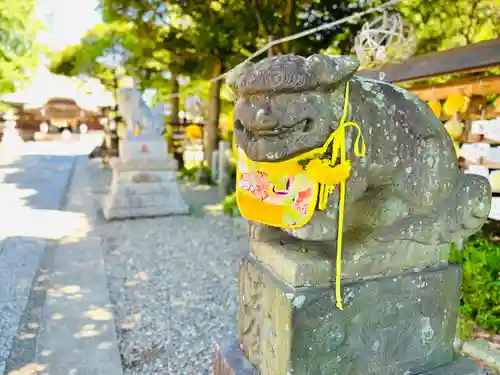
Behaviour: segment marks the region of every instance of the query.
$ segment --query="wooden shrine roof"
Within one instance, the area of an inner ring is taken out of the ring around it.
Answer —
[[[450,74],[460,74],[481,71],[494,67],[500,66],[500,38],[472,44],[444,51],[434,52],[413,57],[401,63],[393,64],[389,64],[378,70],[359,70],[356,75],[391,83],[420,80],[433,77]]]

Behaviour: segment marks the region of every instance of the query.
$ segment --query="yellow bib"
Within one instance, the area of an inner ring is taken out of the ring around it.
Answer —
[[[304,159],[273,163],[254,162],[250,160],[241,149],[238,149],[237,202],[242,216],[249,220],[259,222],[270,226],[284,228],[296,228],[304,226],[312,217],[319,201],[319,208],[323,210],[326,206],[328,195],[334,189],[336,185],[348,178],[350,171],[350,164],[349,160],[333,168],[328,161],[319,159],[306,160],[305,166],[299,163]]]
[[[323,146],[288,160],[280,162],[256,162],[249,159],[241,148],[237,148],[238,165],[236,189],[236,195],[238,207],[243,217],[249,220],[280,228],[296,228],[304,226],[312,217],[316,208],[322,210],[326,209],[329,194],[333,192],[336,185],[340,185],[340,198],[337,243],[337,306],[342,310],[342,305],[340,293],[340,270],[345,193],[345,185],[350,173],[350,161],[346,159],[345,135],[347,126],[352,126],[358,131],[354,145],[354,154],[359,157],[364,156],[366,151],[365,144],[359,126],[353,122],[346,122],[348,114],[349,86],[347,82],[343,113],[338,127],[329,137]],[[323,157],[332,144],[332,156],[327,159]],[[336,164],[338,158],[340,163]]]

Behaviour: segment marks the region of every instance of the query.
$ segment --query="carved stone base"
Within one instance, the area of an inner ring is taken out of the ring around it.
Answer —
[[[120,158],[124,163],[128,163],[142,159],[155,159],[168,156],[168,148],[166,142],[162,137],[157,135],[137,136],[130,137],[128,133],[127,137],[119,142],[119,150]]]
[[[4,150],[13,150],[20,145],[24,142],[23,138],[22,138],[18,129],[14,127],[6,127],[3,132],[3,135],[0,135],[0,144]]]
[[[148,217],[189,214],[189,207],[181,196],[179,186],[175,179],[170,181],[150,182],[118,182],[113,184],[109,194],[105,199],[103,203],[103,212],[106,220],[142,217]]]
[[[298,375],[340,374],[347,375],[409,375],[418,374],[451,363],[454,355],[453,347],[460,296],[461,272],[457,265],[448,265],[395,276],[343,283],[344,311],[339,311],[335,305],[335,292],[333,287],[308,287],[294,288],[273,275],[270,269],[250,256],[245,260],[240,273],[239,309],[238,316],[238,341],[246,357],[255,367],[260,375],[285,375],[291,373]]]
[[[214,350],[214,359],[212,375],[260,375],[257,371],[246,358],[236,342],[233,341],[228,344],[222,345],[215,345]],[[453,362],[418,375],[485,375],[489,373],[486,370],[480,367],[473,361],[469,359],[461,357],[456,357]],[[329,373],[331,372],[314,372],[301,372],[310,375],[345,375],[340,372]],[[355,373],[345,373],[346,375],[350,375]],[[366,373],[356,373],[357,375]],[[411,374],[405,373],[401,372],[401,374]]]
[[[113,163],[112,167],[114,172],[119,174],[132,171],[171,171],[176,173],[177,169],[177,161],[169,155],[165,155],[164,157],[160,158],[143,158],[133,159],[129,161],[125,162],[122,160],[118,159]]]
[[[169,155],[165,141],[157,135],[133,136],[128,134],[126,138],[120,142],[120,159],[113,162],[113,179],[110,192],[103,203],[103,210],[106,220],[142,217],[148,217],[187,214],[190,209],[181,196],[176,174],[177,162]]]
[[[260,241],[255,239],[251,240],[251,249],[253,254],[257,259],[270,267],[275,274],[286,282],[296,287],[312,285],[327,285],[335,279],[335,263],[336,253],[331,251],[326,244],[319,242],[298,241],[280,233],[280,237],[272,240]],[[343,278],[351,281],[362,278],[373,277],[379,277],[383,275],[397,275],[409,269],[422,268],[428,266],[438,266],[447,264],[450,248],[448,244],[441,245],[437,248],[431,245],[421,246],[395,241],[387,244],[383,251],[377,252],[377,248],[373,247],[366,251],[358,247],[354,248],[344,247],[342,257],[342,274]]]
[[[257,371],[249,361],[245,357],[235,340],[231,340],[221,345],[217,344],[214,344],[214,358],[212,372],[213,375],[258,375]]]

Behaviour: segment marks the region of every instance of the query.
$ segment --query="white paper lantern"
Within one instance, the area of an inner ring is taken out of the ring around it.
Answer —
[[[363,68],[377,68],[389,62],[395,62],[404,60],[413,55],[417,46],[417,39],[415,35],[413,25],[405,23],[403,19],[399,13],[390,13],[384,12],[382,15],[363,25],[361,30],[356,37],[355,42],[354,49]]]

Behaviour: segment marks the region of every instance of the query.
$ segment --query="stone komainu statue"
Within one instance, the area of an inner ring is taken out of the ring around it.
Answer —
[[[144,101],[141,92],[135,88],[122,88],[118,94],[118,101],[120,113],[124,118],[129,129],[133,129],[137,126],[142,126],[144,135],[152,133],[157,134],[163,134],[165,126],[164,113],[164,105],[160,103],[152,110]]]
[[[251,231],[254,241],[267,241],[287,233],[290,240],[320,244],[329,252],[335,252],[338,231],[340,202],[345,199],[342,227],[345,256],[359,258],[371,253],[370,261],[391,262],[402,255],[419,257],[418,253],[434,254],[437,262],[447,259],[450,242],[460,247],[465,239],[480,229],[487,218],[491,202],[491,192],[489,182],[481,176],[463,173],[459,170],[453,144],[443,125],[425,104],[410,92],[387,83],[354,76],[360,64],[355,57],[315,55],[308,58],[290,55],[267,58],[255,64],[248,63],[235,71],[228,81],[238,96],[234,111],[234,130],[240,157],[237,187],[239,205],[243,215],[252,220]],[[341,179],[345,180],[345,193],[339,186]],[[319,161],[312,169],[311,158]],[[328,167],[334,171],[328,180]],[[318,188],[307,182],[318,182]],[[342,134],[335,134],[342,125]],[[342,176],[335,181],[335,174]]]

